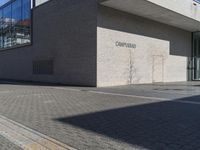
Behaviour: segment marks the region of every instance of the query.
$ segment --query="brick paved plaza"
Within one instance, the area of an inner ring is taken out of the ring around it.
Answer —
[[[196,82],[163,84],[159,85],[142,85],[122,86],[110,88],[97,88],[57,86],[34,85],[28,84],[10,83],[2,82],[0,85],[0,115],[4,116],[12,120],[28,127],[68,145],[77,149],[84,150],[172,150],[200,150],[200,83]],[[16,150],[19,148],[0,135],[0,143],[1,149]]]

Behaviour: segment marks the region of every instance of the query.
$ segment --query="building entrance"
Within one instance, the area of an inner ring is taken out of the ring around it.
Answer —
[[[200,32],[197,32],[193,34],[193,80],[200,80]]]

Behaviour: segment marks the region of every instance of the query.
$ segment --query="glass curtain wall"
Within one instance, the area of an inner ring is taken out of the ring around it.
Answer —
[[[8,48],[16,46],[21,45],[27,44],[31,42],[31,4],[30,0],[12,0],[5,4],[4,6],[0,7],[0,49]]]
[[[193,33],[193,70],[194,68],[193,73],[193,80],[200,80],[200,32],[197,32]]]

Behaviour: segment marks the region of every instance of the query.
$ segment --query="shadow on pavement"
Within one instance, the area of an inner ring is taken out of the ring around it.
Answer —
[[[190,149],[200,149],[200,99],[200,95],[191,97],[179,99],[172,101],[168,101],[127,107],[86,114],[64,118],[59,118],[55,120],[57,121],[68,124],[94,132],[126,143],[152,150],[156,150],[171,149],[169,150],[179,149],[183,150]],[[187,103],[189,101],[199,102],[198,104],[193,104]]]

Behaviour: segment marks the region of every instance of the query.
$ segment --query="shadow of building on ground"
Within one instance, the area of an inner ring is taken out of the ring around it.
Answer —
[[[184,98],[171,101],[160,102],[134,106],[103,111],[86,114],[64,118],[59,118],[54,120],[64,123],[69,124],[81,128],[112,138],[132,145],[138,146],[152,150],[172,149],[170,150],[178,149],[185,150],[190,148],[195,149],[200,148],[200,96],[194,96],[192,97]],[[188,101],[194,102],[196,103],[187,103]]]

